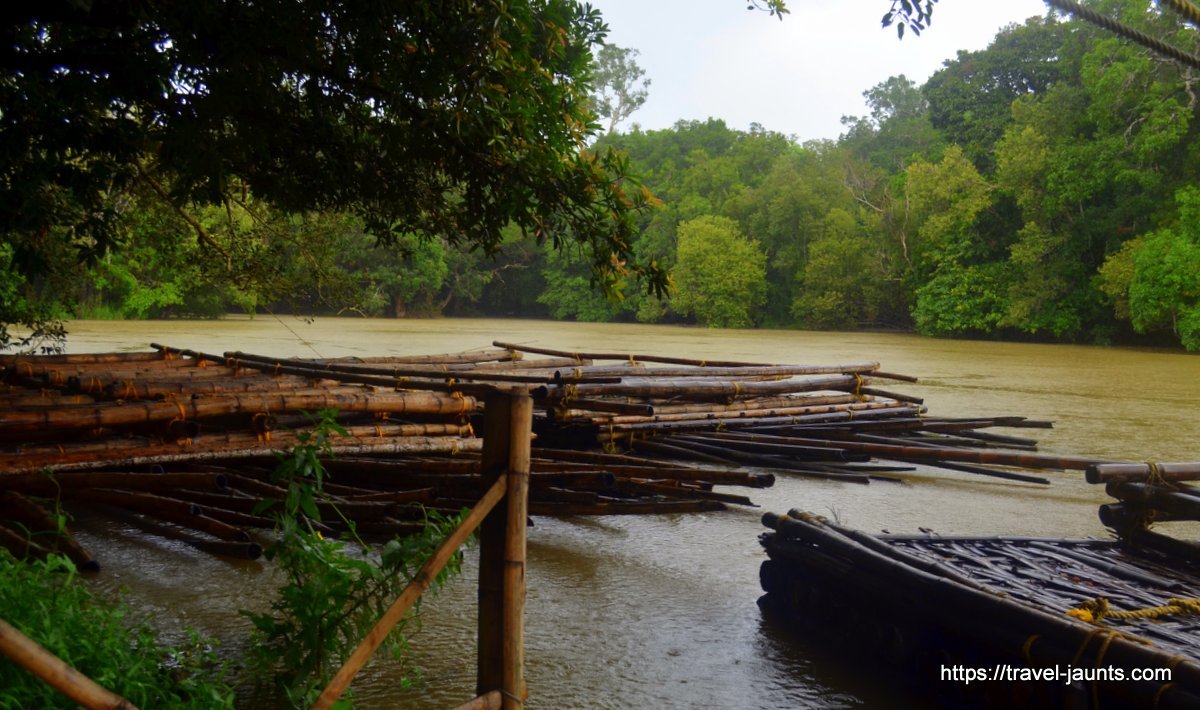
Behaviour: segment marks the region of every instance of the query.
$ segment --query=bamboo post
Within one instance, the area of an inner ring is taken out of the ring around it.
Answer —
[[[507,513],[505,542],[503,603],[504,659],[502,694],[502,710],[516,710],[522,707],[525,696],[524,669],[524,616],[526,592],[525,577],[526,545],[526,527],[531,456],[531,438],[533,403],[529,396],[514,396],[510,399],[509,462],[507,473]]]
[[[353,678],[383,641],[391,630],[436,578],[440,571],[485,517],[493,510],[506,491],[507,481],[501,476],[491,486],[467,516],[435,551],[352,654],[312,706],[312,710],[325,710],[331,707],[344,692]]]
[[[40,678],[64,695],[86,708],[116,710],[137,710],[132,703],[104,688],[80,673],[4,620],[0,618],[0,653]]]
[[[504,708],[515,708],[521,705],[523,697],[523,634],[525,529],[533,404],[528,395],[499,391],[489,395],[485,406],[484,445],[481,463],[482,480],[485,486],[505,471],[510,471],[508,494],[521,499],[493,512],[481,525],[478,611],[477,695],[501,688]]]
[[[481,525],[479,535],[479,563],[477,601],[477,675],[476,694],[480,696],[503,686],[502,660],[503,652],[503,610],[502,603],[504,568],[503,556],[504,552],[503,538],[506,533],[507,508],[493,510]],[[511,423],[510,399],[499,393],[486,398],[481,466],[482,485],[491,485],[502,473],[507,464],[511,442],[507,434]]]

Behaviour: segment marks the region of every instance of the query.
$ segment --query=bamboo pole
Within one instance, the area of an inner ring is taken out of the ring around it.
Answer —
[[[1089,466],[1085,471],[1085,477],[1088,483],[1131,482],[1137,481],[1146,482],[1155,476],[1164,481],[1177,481],[1200,480],[1200,462],[1183,462],[1179,463],[1112,463]]]
[[[559,357],[571,358],[578,361],[587,360],[622,360],[632,362],[654,362],[668,364],[721,367],[762,366],[768,366],[768,363],[758,363],[723,361],[712,361],[645,355],[620,354],[608,353],[582,353],[503,343],[495,340],[493,345],[515,351]]]
[[[502,653],[503,613],[502,603],[504,567],[503,562],[503,536],[506,531],[505,519],[506,510],[498,509],[489,515],[481,524],[479,538],[479,564],[477,598],[477,658],[476,691],[479,695],[503,685]],[[483,431],[484,446],[480,463],[482,482],[486,487],[502,477],[507,464],[511,442],[508,432],[510,428],[510,411],[508,399],[497,393],[486,398]]]
[[[0,653],[38,677],[67,697],[86,708],[100,710],[137,710],[134,705],[120,696],[106,689],[80,673],[4,620],[0,618]]]
[[[554,380],[576,381],[586,376],[611,376],[647,378],[737,377],[754,376],[791,376],[829,374],[874,374],[880,364],[876,362],[835,365],[777,365],[718,367],[711,366],[699,367],[673,367],[649,368],[613,367],[566,370],[559,370],[555,374]]]
[[[533,402],[529,396],[509,396],[509,452],[507,472],[507,508],[504,550],[503,636],[502,710],[520,710],[526,695],[524,675],[524,622],[526,591],[525,579],[526,557],[526,525],[529,506],[528,495],[529,491]]]
[[[0,521],[8,520],[20,524],[31,534],[53,534],[53,548],[71,559],[81,571],[93,572],[99,570],[100,566],[91,553],[80,545],[65,525],[60,527],[59,521],[40,505],[20,493],[10,490],[1,490],[0,495]],[[5,480],[0,476],[0,482]]]
[[[538,387],[533,390],[534,397],[568,401],[574,397],[591,397],[600,395],[628,397],[733,398],[823,390],[839,390],[856,391],[871,380],[859,375],[826,375],[812,378],[745,382],[721,380],[695,382],[683,379],[650,380],[636,383],[606,384],[583,384],[558,387]]]
[[[221,441],[209,447],[200,442],[182,446],[174,444],[148,445],[140,448],[90,452],[71,458],[49,452],[36,457],[25,454],[0,454],[0,471],[27,472],[46,468],[56,471],[87,470],[101,465],[112,466],[131,466],[245,459],[269,459],[291,447],[293,440],[285,437],[273,437],[271,442],[244,443],[232,447]],[[428,437],[412,436],[396,438],[389,437],[343,441],[331,447],[333,454],[343,455],[479,452],[482,448],[482,440],[457,437]]]
[[[436,380],[480,380],[502,382],[533,383],[547,383],[555,381],[556,377],[495,371],[475,372],[468,370],[451,370],[438,366],[416,366],[383,368],[369,364],[359,364],[335,362],[284,360],[268,356],[239,352],[224,353],[235,362],[253,367],[274,368],[277,363],[293,365],[331,375],[344,374],[376,375],[397,378],[415,377]],[[569,379],[581,382],[607,383],[620,382],[620,377],[582,376]]]
[[[494,690],[473,699],[455,708],[455,710],[501,710],[502,695],[499,690]]]
[[[836,396],[813,398],[831,401],[802,404],[797,402],[795,406],[756,409],[728,408],[722,405],[711,407],[698,406],[694,411],[670,413],[658,413],[663,407],[653,407],[655,413],[649,416],[621,415],[609,417],[598,417],[588,414],[592,423],[603,425],[638,424],[652,422],[669,422],[766,418],[777,417],[787,417],[820,412],[839,411],[846,408],[862,409],[862,404],[856,403],[853,395],[840,395]],[[576,400],[570,401],[571,407],[578,407]]]
[[[344,692],[359,670],[363,667],[391,630],[403,617],[420,596],[433,582],[442,569],[458,549],[475,530],[486,515],[494,509],[506,492],[508,483],[505,475],[501,474],[466,517],[435,551],[359,645],[312,706],[313,710],[324,710],[331,707]]]
[[[851,394],[822,394],[798,393],[789,395],[758,397],[724,403],[711,402],[697,403],[672,403],[658,404],[654,406],[654,414],[664,414],[733,412],[743,410],[763,410],[788,409],[794,407],[806,407],[818,405],[855,403],[860,400]],[[869,401],[873,398],[867,397],[862,400]]]
[[[475,410],[475,400],[471,397],[428,392],[389,392],[346,394],[330,394],[318,391],[281,394],[254,393],[221,395],[163,402],[89,406],[57,410],[0,411],[0,430],[17,431],[104,427],[180,419],[184,420],[238,413],[317,411],[334,407],[343,412],[377,412],[437,415],[467,415]]]
[[[163,354],[159,352],[139,351],[135,352],[84,353],[53,355],[38,355],[4,354],[0,355],[0,366],[13,367],[18,364],[28,361],[33,362],[45,362],[58,364],[79,363],[110,363],[133,362],[150,362],[164,359]]]
[[[838,441],[834,445],[848,450],[869,453],[884,458],[892,458],[903,460],[929,459],[1013,466],[1027,468],[1052,468],[1084,470],[1090,465],[1102,462],[1095,459],[1069,456],[1057,456],[995,450],[983,450],[905,446],[866,443],[854,441]],[[792,443],[819,446],[828,444],[827,440],[798,437],[787,437]]]

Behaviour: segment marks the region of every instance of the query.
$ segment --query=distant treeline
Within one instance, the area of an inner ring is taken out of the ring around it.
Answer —
[[[552,249],[514,231],[496,257],[414,238],[380,250],[354,218],[319,212],[301,218],[279,214],[252,199],[198,215],[214,233],[237,232],[237,250],[222,256],[200,246],[180,216],[150,200],[136,206],[128,244],[79,274],[78,314],[95,317],[206,316],[239,309],[295,307],[307,312],[410,316],[447,314],[696,323],[722,327],[871,328],[912,329],[928,335],[1043,339],[1085,342],[1176,342],[1200,350],[1200,125],[1197,115],[1200,75],[1084,23],[1039,17],[1003,30],[985,51],[961,52],[921,86],[898,75],[865,92],[871,115],[843,119],[847,130],[839,140],[802,142],[755,126],[748,132],[731,130],[720,120],[679,123],[672,129],[609,134],[600,143],[619,147],[660,205],[643,213],[634,253],[669,269],[675,289],[666,300],[649,296],[641,283],[623,283],[616,295],[594,288],[585,256]],[[1192,52],[1200,50],[1198,31],[1145,1],[1105,4],[1122,21]]]

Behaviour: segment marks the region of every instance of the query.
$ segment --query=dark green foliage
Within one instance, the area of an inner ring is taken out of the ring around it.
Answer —
[[[283,501],[264,501],[262,508],[275,516],[277,540],[265,552],[286,578],[269,613],[242,612],[255,625],[255,643],[249,660],[259,682],[268,685],[288,707],[309,707],[342,665],[458,521],[429,511],[423,533],[389,541],[377,552],[354,534],[352,543],[326,538],[314,524],[321,520],[317,503],[327,500],[322,487],[328,475],[320,458],[330,455],[332,440],[346,432],[334,420],[336,413],[328,410],[315,417],[313,430],[299,434],[299,444],[281,458],[273,474],[273,482],[287,491]],[[384,645],[398,660],[406,646],[403,623],[388,636]],[[457,555],[435,580],[440,584],[458,571],[462,557]]]
[[[633,260],[634,215],[647,198],[628,177],[628,164],[616,155],[579,150],[595,127],[589,101],[591,48],[606,32],[598,12],[572,0],[541,0],[483,4],[461,0],[434,3],[226,2],[206,1],[182,3],[121,2],[26,5],[5,15],[0,56],[0,222],[18,272],[61,279],[46,268],[47,256],[67,255],[90,264],[121,244],[130,195],[155,195],[180,211],[200,242],[236,265],[239,255],[186,212],[194,205],[226,206],[248,192],[284,213],[349,212],[359,216],[369,232],[387,244],[415,235],[494,253],[508,224],[559,247],[569,243],[581,248],[601,284],[610,285],[629,273],[644,274],[651,289],[662,291],[666,275]],[[18,322],[30,315],[16,301],[0,303],[0,322]]]
[[[95,682],[142,708],[208,708],[233,707],[233,696],[225,671],[206,642],[194,635],[187,644],[174,649],[160,644],[149,626],[130,617],[127,608],[107,605],[94,598],[76,576],[73,564],[65,558],[53,556],[44,561],[19,561],[0,548],[0,617]],[[73,708],[77,705],[13,662],[0,658],[0,708]]]

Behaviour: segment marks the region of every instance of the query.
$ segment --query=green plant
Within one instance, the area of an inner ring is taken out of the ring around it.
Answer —
[[[240,612],[254,623],[256,643],[248,660],[257,677],[273,679],[279,698],[290,706],[309,706],[447,533],[456,525],[457,521],[427,510],[423,533],[389,541],[377,553],[355,533],[353,525],[343,519],[351,533],[352,543],[326,538],[319,527],[320,513],[318,502],[329,502],[322,490],[327,473],[319,457],[329,455],[332,438],[346,433],[334,420],[335,412],[327,410],[315,417],[313,430],[299,435],[300,444],[281,458],[272,478],[288,492],[283,501],[270,501],[277,524],[277,540],[265,553],[286,578],[269,613]],[[402,623],[384,644],[398,661],[406,647]],[[439,578],[439,583],[459,569],[460,559],[456,559]]]
[[[53,555],[42,561],[22,561],[0,548],[0,616],[87,677],[143,708],[203,708],[232,707],[234,699],[226,669],[217,659],[209,644],[193,632],[188,643],[175,648],[161,645],[148,625],[130,620],[128,609],[99,602],[76,576],[74,564],[68,558]],[[0,708],[75,708],[76,704],[21,667],[0,658]]]

